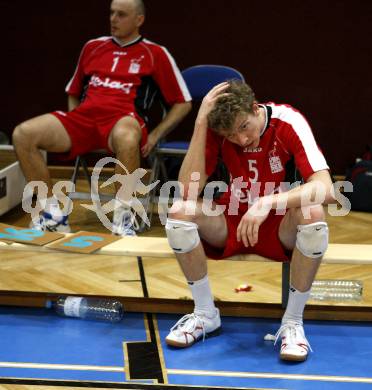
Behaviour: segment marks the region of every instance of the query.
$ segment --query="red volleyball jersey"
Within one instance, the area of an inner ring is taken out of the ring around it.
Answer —
[[[329,169],[325,159],[316,142],[309,124],[299,111],[288,105],[279,105],[272,103],[261,105],[265,110],[267,121],[266,127],[262,131],[259,145],[256,149],[243,148],[218,135],[208,128],[206,151],[206,174],[211,175],[215,169],[220,155],[230,174],[230,181],[229,190],[216,203],[227,204],[231,201],[230,195],[240,200],[239,213],[247,211],[247,204],[251,204],[258,197],[279,191],[282,187],[281,183],[285,182],[287,162],[293,158],[296,166],[305,182],[315,171]],[[241,177],[246,184],[246,188],[239,189],[239,184],[234,186],[233,180]]]
[[[141,105],[145,108],[150,103],[146,99],[151,99],[147,89],[150,85],[155,83],[159,88],[164,99],[170,105],[191,100],[190,94],[179,70],[174,60],[167,50],[163,47],[140,37],[131,43],[122,46],[112,37],[102,37],[87,42],[82,50],[74,75],[66,87],[66,93],[80,98],[85,87],[86,88],[83,104],[90,104],[97,107],[120,108],[138,103],[138,99],[142,99]]]

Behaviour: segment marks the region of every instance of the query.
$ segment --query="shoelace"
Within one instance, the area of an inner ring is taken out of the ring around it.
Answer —
[[[293,340],[296,340],[297,336],[298,328],[302,327],[299,325],[290,323],[286,323],[282,325],[281,326],[277,332],[274,337],[275,337],[274,346],[277,342],[284,331],[289,330],[289,339],[288,344],[294,344]],[[304,341],[309,348],[312,353],[313,351],[311,347],[310,344],[306,338],[303,338]]]
[[[67,220],[67,216],[63,217],[63,219],[59,222],[54,220],[50,214],[46,213],[43,214],[39,216],[39,220],[35,223],[35,227],[39,228],[43,231],[47,230],[48,231],[53,232],[57,231],[58,226],[65,225]]]
[[[194,313],[190,314],[188,314],[182,317],[170,330],[172,332],[175,330],[179,330],[184,331],[189,333],[193,333],[197,326],[199,321],[201,326],[203,335],[203,341],[205,340],[205,336],[206,334],[203,321],[202,320],[199,316]]]
[[[139,230],[139,226],[134,214],[131,210],[127,210],[124,214],[120,224],[120,230],[124,232],[125,231]]]

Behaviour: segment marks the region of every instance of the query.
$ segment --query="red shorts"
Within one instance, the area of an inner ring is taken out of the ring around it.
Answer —
[[[279,239],[278,233],[279,231],[279,226],[284,216],[285,215],[276,215],[274,210],[270,213],[268,217],[260,227],[258,237],[258,243],[253,247],[245,247],[242,241],[238,243],[236,231],[242,217],[242,215],[228,215],[227,210],[225,210],[225,215],[228,231],[228,236],[225,248],[221,249],[212,246],[203,240],[203,245],[207,256],[213,259],[220,259],[240,254],[255,254],[272,259],[272,260],[284,262],[290,261],[291,255],[291,251],[284,248]]]
[[[104,107],[104,108],[81,103],[77,108],[70,112],[56,111],[51,113],[60,120],[70,137],[72,145],[71,149],[67,154],[62,154],[65,159],[74,159],[77,155],[81,155],[96,149],[106,149],[111,152],[108,143],[108,139],[111,131],[115,124],[122,118],[126,116],[132,116],[137,120],[142,130],[141,146],[145,145],[147,141],[147,128],[142,118],[133,110],[133,106],[129,105],[121,109]]]

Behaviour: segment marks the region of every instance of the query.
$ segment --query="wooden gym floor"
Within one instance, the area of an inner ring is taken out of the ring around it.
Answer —
[[[191,298],[190,294],[175,259],[143,258],[143,267],[147,290],[145,294],[138,259],[129,257],[79,254],[8,250],[0,249],[0,294],[5,291],[17,291],[19,299],[17,305],[24,306],[28,293],[51,294],[99,295],[132,298],[148,297],[161,301],[171,299],[176,301],[176,310],[182,311],[181,302]],[[367,368],[351,371],[352,363],[359,358],[365,360],[364,350],[356,349],[361,353],[356,357],[355,344],[361,341],[350,339],[351,335],[362,335],[362,340],[367,339],[362,330],[368,330],[370,325],[353,323],[356,328],[349,335],[349,343],[344,344],[344,335],[351,330],[342,324],[322,322],[320,330],[312,332],[308,320],[307,327],[317,348],[317,356],[306,363],[303,376],[299,377],[296,366],[279,365],[280,375],[276,372],[264,375],[279,379],[275,382],[249,382],[250,387],[290,388],[295,385],[302,389],[321,388],[325,382],[332,389],[357,387],[357,381],[362,381],[361,386],[371,384]],[[230,302],[279,304],[281,300],[281,264],[231,261],[209,261],[209,273],[214,294],[217,301]],[[235,365],[226,352],[234,341],[242,350],[242,361],[247,362],[247,367],[239,366],[240,373],[230,372],[235,375],[262,375],[261,370],[252,368],[257,360],[257,351],[253,354],[246,350],[246,345],[257,345],[255,333],[248,327],[257,326],[259,336],[268,322],[264,319],[225,318],[224,325],[228,331],[216,341],[198,345],[195,350],[181,352],[186,362],[196,361],[192,356],[194,351],[202,362],[204,355],[222,356],[215,358],[216,362],[221,362],[223,355]],[[372,214],[353,212],[344,217],[328,217],[331,243],[372,244]],[[364,281],[363,299],[350,305],[372,308],[372,279],[371,266],[347,265],[327,265],[321,266],[318,279],[355,279]],[[20,378],[31,378],[31,373],[24,366],[25,374],[14,371],[12,375],[4,375],[4,380],[0,380],[0,389],[15,390],[19,389],[26,390],[90,387],[89,382],[48,381],[43,373],[34,374],[33,378],[45,378],[29,380]],[[81,206],[89,201],[74,201],[74,208],[69,220],[73,231],[83,230],[97,232],[107,232],[94,213]],[[191,381],[177,378],[181,371],[190,378],[191,371],[174,369],[182,360],[177,352],[161,345],[165,357],[169,383],[187,383]],[[179,316],[160,314],[151,317],[159,330],[158,343],[163,343],[166,332]],[[0,222],[27,227],[30,218],[18,207],[0,218]],[[325,376],[310,374],[323,372],[330,362],[338,362],[340,348],[344,354],[346,368],[341,370],[339,365]],[[153,226],[143,236],[164,236],[164,229],[155,214]],[[339,327],[341,336],[338,344],[329,348],[323,340],[329,334],[334,334]],[[242,283],[252,285],[252,291],[239,294],[233,290]],[[110,388],[143,389],[145,385],[115,384]],[[253,337],[248,344],[246,339],[235,339],[242,328],[249,330],[247,334]],[[262,364],[269,370],[277,356],[271,352],[267,354],[271,360]],[[203,384],[216,385],[204,376],[196,382],[202,390]],[[146,307],[136,304],[128,311],[146,311]],[[319,349],[322,345],[334,352],[334,356],[325,354]],[[130,322],[137,313],[128,313],[124,319]],[[21,329],[25,330],[25,323],[33,328],[33,321],[21,322]],[[330,303],[339,309],[351,303]],[[227,365],[215,369],[228,375]],[[168,387],[154,384],[148,386],[153,390]],[[338,376],[339,371],[346,375],[343,384]],[[26,363],[34,361],[28,356],[24,356],[20,353]],[[96,382],[91,387],[96,388],[108,384]],[[18,332],[13,322],[9,321],[12,332]],[[9,317],[20,308],[9,308]],[[198,368],[193,375],[204,373],[195,362]],[[35,315],[38,325],[44,316]],[[5,362],[3,369],[9,371],[10,363]],[[263,317],[271,317],[271,312],[261,313]],[[238,325],[234,332],[230,328],[236,321]],[[7,337],[8,341],[21,338],[19,333],[15,338]],[[32,339],[26,328],[25,339]],[[273,330],[278,326],[278,320],[274,320]],[[313,302],[317,308],[323,302]],[[104,331],[105,346],[108,337]],[[239,377],[234,386],[241,384]],[[263,346],[262,351],[273,347]],[[316,334],[324,338],[316,340]],[[173,384],[173,388],[185,389]],[[129,325],[122,328],[133,330]],[[0,296],[1,304],[5,296]],[[120,328],[120,341],[123,336]],[[240,316],[238,309],[234,314]],[[222,384],[220,376],[217,381]],[[345,350],[348,345],[351,351]],[[318,325],[314,321],[315,330]],[[17,379],[9,380],[10,376]],[[52,314],[44,313],[46,317]],[[94,327],[89,323],[89,329]],[[61,329],[65,332],[64,324]],[[45,338],[43,333],[40,340]]]
[[[137,258],[127,258],[57,253],[53,255],[30,252],[19,253],[10,251],[2,251],[0,290],[8,290],[42,292],[56,292],[66,294],[88,294],[135,297],[143,296],[137,262]],[[254,263],[234,262],[232,267],[230,261],[209,261],[208,265],[212,288],[217,301],[238,302],[280,303],[281,299],[281,263]],[[143,262],[149,297],[163,299],[190,299],[191,296],[175,259],[158,259],[144,258]],[[327,217],[330,230],[330,243],[372,244],[372,213],[352,212],[345,217]],[[363,299],[359,302],[352,302],[356,306],[372,306],[372,266],[350,265],[322,265],[317,279],[356,279],[364,282]],[[107,232],[95,214],[80,205],[89,203],[89,201],[74,201],[74,208],[69,220],[73,232],[81,230],[99,232]],[[0,218],[1,222],[26,227],[29,223],[29,218],[19,206]],[[144,232],[141,236],[164,236],[164,229],[155,213],[151,229]],[[251,292],[236,293],[234,288],[241,284],[247,284],[253,287]],[[45,259],[44,266],[34,269],[34,258],[40,263],[40,259]],[[78,182],[78,189],[88,191],[85,182]],[[341,306],[345,303],[336,303]]]

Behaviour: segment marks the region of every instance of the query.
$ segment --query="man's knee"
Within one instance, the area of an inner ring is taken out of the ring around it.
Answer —
[[[169,244],[176,253],[187,253],[194,249],[199,244],[200,240],[197,221],[198,219],[198,211],[197,202],[191,201],[178,200],[173,205],[169,211],[167,221],[165,228]]]
[[[24,145],[22,144],[27,145],[29,146],[35,144],[37,139],[36,137],[32,136],[33,132],[32,126],[31,126],[26,122],[24,122],[15,127],[12,136],[13,145],[17,146]]]
[[[299,217],[300,222],[297,226],[296,247],[304,256],[312,258],[318,258],[323,256],[328,246],[329,236],[328,226],[325,220],[325,215],[323,207],[320,205],[318,206],[314,206],[309,209],[309,218],[303,218]]]
[[[111,138],[112,146],[113,150],[116,152],[121,149],[125,148],[126,149],[134,149],[138,148],[141,140],[141,135],[138,130],[131,127],[116,127],[112,132]]]
[[[169,244],[173,250],[177,253],[187,253],[191,251],[198,246],[200,241],[200,237],[198,231],[198,226],[195,222],[184,221],[177,219],[168,218],[166,224],[165,228]]]
[[[193,201],[189,200],[177,200],[172,206],[168,213],[168,217],[172,219],[197,223],[200,216],[200,211],[198,206],[198,202]]]
[[[325,214],[324,209],[322,205],[317,205],[315,206],[289,209],[290,216],[292,221],[295,221],[296,225],[301,224],[309,224],[317,222],[321,222],[325,221]]]

